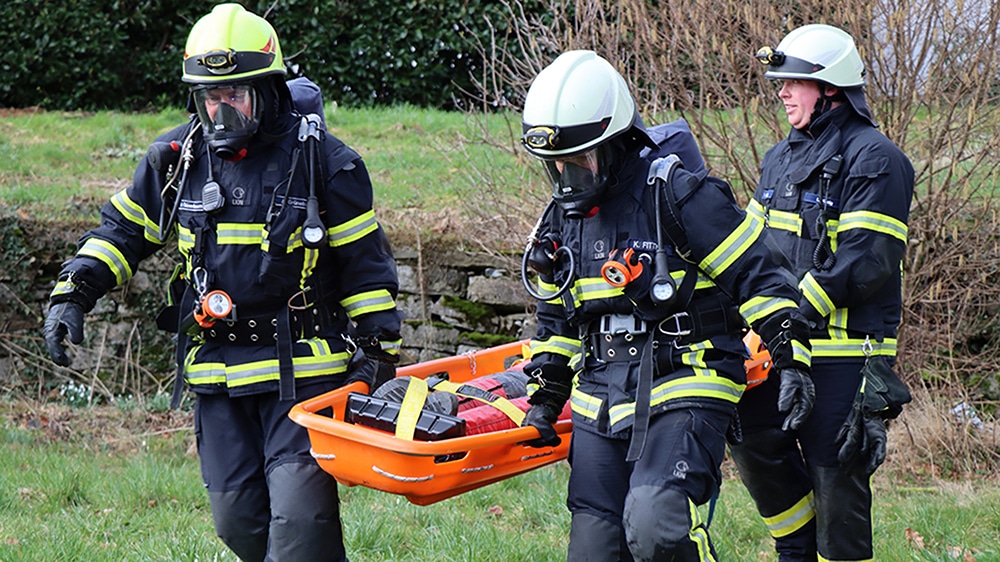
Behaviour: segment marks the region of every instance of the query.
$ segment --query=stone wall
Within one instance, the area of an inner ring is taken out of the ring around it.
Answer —
[[[534,332],[533,301],[520,284],[519,257],[461,250],[462,244],[437,240],[425,240],[423,245],[402,243],[390,231],[398,266],[400,285],[398,304],[404,316],[402,361],[403,365],[459,354],[532,336]],[[166,387],[173,372],[173,335],[156,329],[154,316],[164,302],[165,284],[176,261],[175,252],[164,251],[145,261],[130,282],[106,295],[86,318],[84,344],[72,348],[73,366],[77,378],[98,373],[113,394],[116,388],[147,393],[152,386]],[[32,384],[57,369],[47,359],[41,336],[47,300],[62,261],[73,253],[77,236],[85,230],[82,224],[64,228],[8,218],[0,222],[0,252],[9,266],[0,272],[0,384],[13,387]]]

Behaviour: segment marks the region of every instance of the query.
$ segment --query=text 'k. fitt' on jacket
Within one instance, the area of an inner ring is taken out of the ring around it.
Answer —
[[[772,236],[790,261],[801,291],[801,310],[813,327],[811,342],[813,356],[821,360],[861,356],[865,353],[895,357],[897,328],[901,315],[901,261],[907,241],[907,223],[914,182],[914,171],[907,157],[867,119],[857,116],[847,104],[823,114],[805,131],[792,128],[788,137],[768,151],[763,159],[761,180],[747,211],[768,226]]]
[[[631,316],[644,324],[655,339],[678,322],[693,327],[692,333],[660,344],[655,350],[655,370],[648,403],[650,415],[696,403],[730,411],[745,390],[743,328],[755,325],[774,312],[796,309],[798,297],[790,274],[780,266],[780,253],[763,239],[763,222],[739,209],[728,183],[706,175],[696,149],[697,161],[685,163],[697,173],[678,168],[673,173],[673,190],[690,250],[687,262],[668,246],[670,275],[681,288],[687,275],[695,283],[689,305],[682,310],[652,304],[646,296],[633,292],[634,282],[621,288],[610,285],[602,275],[602,267],[614,251],[646,254],[646,265],[658,246],[654,194],[664,195],[647,181],[653,155],[631,156],[611,182],[595,210],[583,219],[568,219],[553,205],[551,218],[542,221],[542,237],[556,229],[562,246],[570,249],[576,261],[575,279],[561,298],[538,302],[538,331],[530,343],[533,356],[544,353],[560,356],[577,370],[571,396],[574,428],[623,438],[635,422],[641,351],[626,347],[612,358],[601,352],[606,334],[600,334],[602,318]],[[538,278],[539,293],[554,295],[571,272],[559,269]],[[808,356],[796,358],[808,367]]]
[[[212,154],[201,138],[201,126],[195,119],[156,140],[182,145],[187,135],[194,135],[193,157],[177,203],[176,237],[188,290],[173,297],[180,300],[180,316],[193,307],[192,280],[198,280],[206,290],[222,290],[232,297],[237,322],[220,321],[187,339],[181,334],[183,374],[192,390],[201,393],[226,393],[237,396],[277,390],[282,366],[290,358],[296,381],[345,376],[355,349],[343,336],[351,334],[355,341],[367,342],[389,356],[398,356],[400,318],[395,306],[398,281],[387,238],[375,217],[370,179],[360,155],[324,131],[319,169],[323,172],[316,188],[327,240],[316,248],[306,247],[301,236],[309,193],[309,160],[297,135],[300,117],[289,115],[281,128],[288,134],[251,143],[248,157],[238,162],[225,161]],[[151,167],[148,156],[139,164],[131,186],[116,195],[103,207],[101,225],[83,235],[77,255],[64,267],[51,301],[76,300],[89,311],[100,296],[133,276],[140,262],[162,248],[168,233],[159,232],[165,173]],[[213,181],[220,185],[226,201],[218,211],[206,212],[203,196],[204,186]],[[281,343],[282,326],[289,326],[291,339]]]

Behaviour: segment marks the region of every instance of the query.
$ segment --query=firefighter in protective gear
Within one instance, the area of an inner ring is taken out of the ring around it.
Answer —
[[[241,560],[345,560],[336,481],[312,459],[307,431],[286,416],[293,404],[359,379],[374,387],[376,373],[391,377],[398,356],[400,319],[394,303],[398,285],[395,264],[385,235],[374,214],[370,179],[360,155],[323,129],[321,116],[297,114],[288,88],[277,34],[267,21],[236,4],[221,4],[196,22],[187,40],[182,79],[191,85],[192,121],[161,136],[138,166],[131,186],[112,197],[102,210],[101,225],[83,235],[76,255],[66,263],[52,294],[45,334],[54,361],[69,364],[62,341],[67,333],[75,344],[83,340],[82,317],[104,293],[131,278],[141,261],[163,247],[169,235],[175,235],[182,262],[171,288],[172,304],[156,319],[160,327],[178,332],[178,379],[173,400],[179,403],[185,382],[195,396],[195,429],[204,482],[209,495],[217,534]],[[311,242],[305,231],[317,227],[318,239]]]
[[[707,175],[691,131],[667,136],[662,146],[653,142],[621,75],[607,61],[591,51],[570,51],[559,56],[534,79],[525,98],[522,143],[528,152],[540,159],[555,191],[539,225],[539,238],[569,250],[574,259],[556,257],[537,274],[538,292],[549,296],[569,279],[570,288],[559,297],[540,300],[537,310],[538,330],[530,343],[531,359],[524,371],[537,380],[524,424],[538,428],[540,435],[533,445],[552,445],[559,439],[550,426],[568,399],[574,417],[567,505],[573,515],[567,560],[716,560],[706,525],[696,508],[718,493],[727,430],[745,385],[743,330],[746,322],[776,346],[775,368],[788,374],[789,412],[799,424],[811,406],[808,336],[804,320],[798,313],[794,278],[774,260],[763,234],[763,223],[740,210],[727,183]],[[624,286],[614,286],[601,273],[612,254],[644,265]],[[668,279],[676,284],[672,299]]]
[[[738,406],[745,439],[731,450],[739,471],[774,539],[781,562],[826,560],[853,561],[873,559],[870,476],[885,457],[886,420],[898,414],[910,395],[893,371],[901,309],[901,261],[907,240],[907,222],[915,173],[907,157],[876,128],[864,97],[864,66],[850,34],[828,25],[806,25],[790,32],[775,49],[762,48],[757,57],[768,65],[765,77],[783,82],[779,95],[792,128],[789,135],[766,153],[761,166],[761,178],[747,213],[763,222],[793,267],[800,289],[799,304],[811,327],[812,373],[817,398],[811,415],[796,432],[783,428],[776,406],[777,386],[770,380],[746,393]]]

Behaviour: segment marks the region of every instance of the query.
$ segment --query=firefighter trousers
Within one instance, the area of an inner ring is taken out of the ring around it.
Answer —
[[[338,562],[347,560],[343,540],[337,485],[333,477],[322,470],[311,456],[307,430],[291,421],[287,414],[295,402],[278,400],[278,392],[235,398],[224,395],[197,395],[195,410],[195,430],[203,478],[210,500],[216,534],[243,562],[316,560]],[[316,396],[338,386],[324,383],[298,387],[297,392],[300,399]]]
[[[873,559],[872,539],[870,475],[860,466],[842,467],[837,459],[836,437],[849,412],[860,381],[864,358],[818,361],[813,359],[812,376],[816,389],[816,400],[812,413],[796,433],[781,431],[784,414],[777,412],[778,377],[771,377],[761,385],[747,391],[738,406],[743,432],[743,442],[730,448],[741,478],[754,500],[760,514],[774,539],[780,562],[815,562],[817,558],[841,561],[864,561]]]
[[[725,452],[725,432],[732,416],[730,412],[707,408],[692,407],[664,412],[651,418],[643,454],[635,463],[626,462],[629,439],[613,439],[581,429],[574,429],[569,458],[571,469],[567,504],[572,514],[571,532],[567,559],[572,562],[601,561],[713,561],[717,559],[704,522],[697,507],[706,503],[717,493],[721,482],[720,466]]]

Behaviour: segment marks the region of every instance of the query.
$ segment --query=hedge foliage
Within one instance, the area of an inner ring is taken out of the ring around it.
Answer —
[[[496,0],[402,0],[394,3],[377,0],[270,0],[241,2],[248,9],[267,18],[276,29],[288,65],[294,72],[306,75],[321,85],[328,100],[349,106],[408,103],[422,107],[453,108],[471,86],[470,75],[483,67],[475,45],[489,44],[491,33],[504,34],[507,30],[504,3]],[[0,36],[5,38],[6,54],[0,61],[0,107],[41,107],[52,110],[140,110],[183,105],[188,91],[180,80],[184,45],[192,23],[210,10],[212,5],[178,0],[81,0],[73,2],[15,0],[0,4]]]

